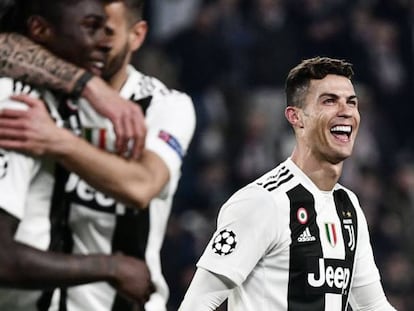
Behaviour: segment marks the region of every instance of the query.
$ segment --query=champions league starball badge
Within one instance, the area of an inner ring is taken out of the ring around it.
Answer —
[[[233,231],[226,229],[224,229],[215,236],[212,244],[212,248],[215,253],[221,256],[224,256],[229,254],[233,252],[237,244],[236,237],[235,233]]]

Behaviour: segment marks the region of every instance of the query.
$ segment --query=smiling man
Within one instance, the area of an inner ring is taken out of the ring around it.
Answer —
[[[89,283],[104,282],[137,303],[145,303],[152,291],[152,284],[149,271],[144,261],[120,253],[114,254],[64,254],[56,251],[61,251],[60,232],[63,212],[62,191],[65,180],[61,170],[51,158],[32,156],[0,148],[0,310],[9,311],[33,311],[48,310],[51,290],[56,287],[67,287]],[[108,43],[105,35],[106,15],[103,6],[110,1],[102,0],[33,0],[29,1],[16,1],[16,12],[21,13],[20,19],[16,19],[16,29],[19,29],[31,39],[84,69],[97,73],[102,69],[102,62],[108,55]],[[0,77],[0,110],[20,107],[20,111],[28,109],[27,105],[9,99],[11,95],[28,94],[31,101],[42,97],[50,114],[58,124],[64,123],[57,107],[61,96],[43,88],[36,89],[32,86],[7,77]],[[36,119],[36,114],[30,114]]]
[[[343,161],[351,155],[360,122],[357,99],[351,79],[353,75],[352,65],[341,60],[318,57],[304,61],[290,71],[286,83],[287,106],[285,110],[285,116],[295,132],[296,145],[290,157],[275,168],[237,192],[223,205],[218,216],[217,229],[197,265],[197,270],[179,311],[195,311],[214,310],[227,298],[229,311],[288,311],[345,311],[350,303],[353,310],[388,311],[395,310],[388,302],[384,294],[370,244],[367,224],[357,198],[353,192],[338,183],[342,171]]]
[[[176,90],[170,89],[157,79],[139,72],[129,64],[133,53],[139,49],[143,43],[147,32],[147,22],[142,19],[144,0],[108,0],[106,4],[105,43],[111,46],[102,76],[123,98],[132,100],[144,110],[148,130],[144,149],[139,160],[125,159],[114,154],[115,134],[111,122],[93,111],[89,103],[81,98],[77,103],[81,138],[65,128],[58,128],[50,117],[41,101],[21,96],[17,98],[30,106],[28,111],[4,110],[0,115],[0,147],[31,154],[52,157],[71,172],[59,196],[60,204],[67,203],[65,213],[69,232],[69,251],[76,255],[85,256],[100,253],[110,256],[121,253],[146,262],[154,289],[148,300],[132,301],[121,292],[104,282],[76,286],[57,292],[50,310],[66,310],[70,311],[87,310],[99,311],[132,310],[160,311],[167,310],[169,289],[162,273],[160,252],[174,196],[181,173],[181,166],[195,130],[196,117],[190,96]],[[134,279],[143,279],[136,271],[129,274]],[[92,62],[95,67],[99,68],[99,62]],[[65,0],[77,2],[89,0]],[[68,21],[65,26],[71,26]]]

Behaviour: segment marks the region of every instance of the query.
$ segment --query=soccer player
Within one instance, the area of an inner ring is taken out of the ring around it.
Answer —
[[[238,191],[221,207],[217,222],[217,229],[197,264],[196,272],[178,311],[195,311],[214,310],[228,297],[228,310],[247,311],[306,311],[346,311],[349,303],[354,310],[387,311],[395,310],[389,303],[384,294],[370,244],[367,224],[362,210],[354,193],[338,183],[344,162],[351,154],[360,123],[357,98],[351,79],[353,72],[351,64],[341,60],[320,57],[305,60],[290,71],[286,81],[287,106],[284,113],[295,133],[296,145],[290,157],[269,172]]]
[[[141,302],[145,301],[149,296],[151,285],[149,272],[144,262],[121,254],[107,255],[64,255],[49,250],[51,238],[50,234],[53,229],[49,220],[51,203],[55,184],[54,179],[54,163],[46,158],[29,157],[25,155],[0,149],[0,287],[0,309],[17,311],[46,310],[47,303],[46,295],[41,299],[41,289],[47,290],[60,286],[64,287],[100,281],[108,282],[128,297]],[[60,55],[91,71],[99,72],[108,50],[104,34],[104,29],[106,18],[102,0],[54,1],[44,1],[32,0],[25,3],[20,9],[28,15],[22,16],[22,23],[27,24],[26,34],[35,41],[43,44]],[[19,81],[2,77],[0,81],[0,108],[11,107],[25,109],[25,105],[9,99],[9,96],[23,92],[44,99],[51,114],[57,122],[62,123],[56,104],[57,98],[50,92],[41,88],[37,90]],[[59,202],[59,195],[54,197]]]
[[[129,156],[138,159],[144,146],[146,132],[144,116],[141,107],[120,97],[118,93],[104,82],[99,76],[95,75],[81,67],[77,67],[72,64],[61,59],[55,60],[48,50],[18,33],[0,33],[0,76],[12,76],[20,81],[60,91],[73,98],[84,97],[89,101],[96,111],[107,117],[112,121],[116,135],[116,148],[121,153],[126,150],[128,143],[132,150]],[[20,10],[16,4],[17,0],[1,1],[0,8],[0,31],[17,31],[12,23],[19,17],[13,10]]]
[[[56,128],[46,113],[41,103],[35,100],[26,101],[33,108],[28,112],[3,112],[0,133],[0,146],[38,154],[52,155],[72,172],[66,185],[66,197],[70,201],[69,222],[74,243],[73,252],[77,254],[86,254],[98,252],[112,253],[117,251],[145,259],[149,267],[155,290],[145,307],[146,311],[165,311],[168,297],[168,288],[162,274],[159,252],[162,244],[174,194],[179,180],[181,164],[195,130],[195,114],[191,99],[183,93],[169,89],[157,79],[144,75],[128,65],[132,53],[140,47],[146,35],[147,25],[142,18],[143,0],[124,0],[106,5],[108,20],[106,29],[111,47],[109,59],[103,75],[122,96],[137,102],[145,110],[148,132],[145,149],[139,161],[123,159],[100,149],[113,151],[114,135],[110,122],[93,112],[86,101],[79,101],[81,127],[85,140],[81,139],[65,129]],[[135,310],[133,305],[106,284],[98,283],[70,288],[60,302],[69,310]],[[9,128],[7,132],[14,140],[6,139],[4,121],[15,130]],[[21,119],[7,120],[6,115]]]

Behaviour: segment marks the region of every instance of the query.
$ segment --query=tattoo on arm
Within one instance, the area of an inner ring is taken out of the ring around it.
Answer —
[[[26,83],[41,87],[45,87],[70,94],[72,92],[76,82],[85,71],[77,67],[58,58],[41,46],[33,42],[21,35],[14,33],[0,33],[0,76],[5,76],[20,80]]]

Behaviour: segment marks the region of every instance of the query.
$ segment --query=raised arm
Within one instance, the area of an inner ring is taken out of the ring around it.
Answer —
[[[25,289],[47,289],[70,286],[99,281],[106,281],[133,300],[142,303],[147,300],[152,290],[149,272],[144,262],[136,259],[118,254],[114,255],[67,255],[58,253],[42,251],[16,241],[14,235],[20,221],[0,208],[0,245],[2,250],[0,254],[0,286]]]
[[[28,112],[15,110],[3,111],[0,120],[0,147],[6,149],[12,149],[36,155],[52,155],[69,170],[75,173],[96,189],[101,191],[128,205],[140,208],[146,208],[150,200],[158,194],[167,183],[169,179],[169,171],[164,161],[153,152],[144,150],[140,160],[127,159],[96,148],[83,139],[76,136],[67,129],[57,127],[50,117],[41,101],[27,96],[16,96],[15,98],[25,102],[30,107]]]
[[[23,36],[15,33],[0,33],[0,75],[14,78],[33,85],[42,86],[63,92],[67,94],[72,94],[75,88],[76,82],[85,74],[85,70],[77,67],[71,64],[57,58],[47,50]]]
[[[89,101],[96,111],[111,120],[114,126],[117,139],[116,146],[118,151],[123,154],[127,147],[129,141],[132,141],[133,148],[131,158],[138,158],[144,146],[146,131],[144,115],[140,107],[120,97],[118,93],[107,85],[101,78],[94,76],[84,70],[73,65],[55,56],[41,46],[18,34],[12,33],[0,33],[0,76],[6,76],[23,81],[32,85],[41,86],[60,91],[73,96],[83,96]]]
[[[62,165],[67,169],[77,174],[89,184],[97,189],[128,205],[139,208],[146,208],[152,198],[156,197],[167,183],[169,179],[169,171],[164,161],[157,155],[153,152],[144,149],[142,156],[139,160],[127,159],[123,158],[97,148],[65,129],[60,129],[54,133],[57,135],[47,143],[48,146],[44,153],[55,156]]]

